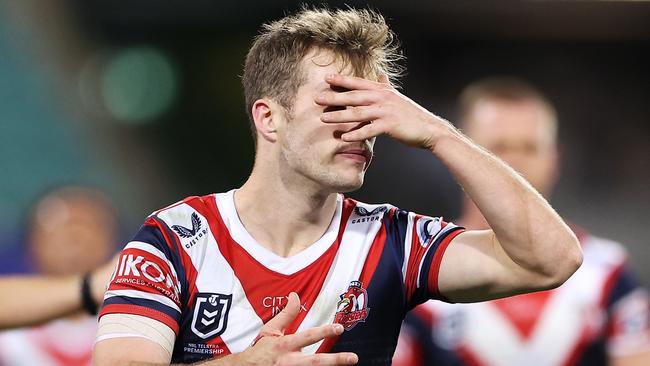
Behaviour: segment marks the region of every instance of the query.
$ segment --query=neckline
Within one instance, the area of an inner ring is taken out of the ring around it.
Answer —
[[[215,199],[219,213],[233,241],[241,247],[258,262],[269,269],[286,275],[290,275],[299,271],[307,267],[323,255],[336,241],[341,223],[343,200],[342,195],[338,194],[337,196],[335,212],[325,233],[317,240],[298,253],[288,257],[283,257],[273,252],[260,244],[246,229],[240,219],[235,206],[234,199],[235,188],[227,192],[215,194]]]

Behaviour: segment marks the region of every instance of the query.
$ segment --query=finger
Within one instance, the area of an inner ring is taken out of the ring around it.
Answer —
[[[350,123],[367,122],[379,118],[377,108],[366,106],[352,106],[342,110],[337,110],[325,112],[321,114],[321,121],[327,123]]]
[[[352,142],[368,140],[372,138],[380,135],[384,133],[384,131],[381,126],[381,124],[376,122],[369,123],[357,129],[346,132],[341,135],[341,140],[348,142]]]
[[[377,98],[373,93],[365,90],[354,90],[352,91],[336,93],[338,92],[324,92],[317,95],[314,99],[317,104],[325,106],[360,106],[372,104]]]
[[[330,324],[322,326],[307,329],[285,337],[285,341],[289,349],[294,350],[298,350],[328,337],[337,336],[343,332],[343,326],[339,324]]]
[[[328,84],[332,85],[337,86],[345,88],[352,90],[369,90],[373,89],[384,88],[385,85],[370,80],[357,77],[338,74],[328,74],[325,79]]]
[[[287,305],[273,318],[266,323],[262,328],[260,333],[263,334],[282,335],[285,329],[297,316],[300,310],[300,299],[296,292],[291,292],[288,297]]]
[[[310,355],[294,355],[285,363],[281,362],[280,365],[292,366],[315,365],[325,366],[334,365],[355,365],[358,361],[358,357],[356,354],[349,352],[344,352],[340,353],[322,353]]]

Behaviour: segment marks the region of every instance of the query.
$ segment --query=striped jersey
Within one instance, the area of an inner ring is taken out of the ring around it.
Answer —
[[[395,355],[394,366],[438,365],[443,366],[496,366],[521,365],[560,366],[579,365],[590,366],[607,365],[609,357],[624,356],[650,351],[650,301],[647,291],[641,287],[626,262],[627,254],[620,244],[575,230],[582,245],[584,256],[583,264],[565,284],[554,290],[527,294],[486,302],[470,304],[450,304],[438,302],[428,302],[418,307],[408,316]]]
[[[302,301],[299,314],[286,330],[287,334],[335,322],[342,324],[345,330],[342,335],[324,340],[303,349],[304,353],[351,351],[359,354],[360,364],[390,364],[403,318],[408,310],[429,299],[441,299],[438,289],[438,273],[444,250],[463,229],[441,219],[404,211],[390,205],[369,205],[338,195],[335,213],[328,228],[321,238],[301,252],[287,258],[276,255],[256,242],[246,230],[236,214],[233,191],[189,198],[152,214],[122,252],[108,289],[100,315],[120,313],[145,316],[165,324],[176,333],[172,362],[189,363],[239,352],[250,346],[264,324],[285,306],[290,292],[297,292]]]

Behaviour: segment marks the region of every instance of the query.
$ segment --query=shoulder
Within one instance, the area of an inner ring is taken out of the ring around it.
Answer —
[[[344,211],[350,211],[350,216],[349,220],[351,224],[366,222],[378,221],[385,217],[393,215],[396,208],[395,206],[385,203],[381,204],[371,204],[358,201],[351,198],[344,198]]]

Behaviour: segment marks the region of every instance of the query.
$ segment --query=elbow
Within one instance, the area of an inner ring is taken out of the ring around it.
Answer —
[[[570,237],[564,246],[565,250],[561,250],[550,270],[546,272],[546,278],[542,287],[546,290],[557,288],[566,282],[580,267],[583,261],[583,253],[579,242],[575,236],[571,233]]]

